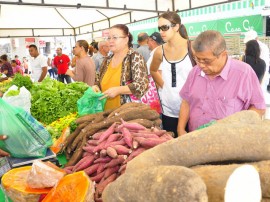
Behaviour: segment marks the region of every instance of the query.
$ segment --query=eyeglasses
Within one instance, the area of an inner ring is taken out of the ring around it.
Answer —
[[[175,24],[169,24],[171,25],[166,25],[158,26],[158,30],[160,31],[160,30],[164,31],[168,31],[171,27],[175,27],[177,25]]]
[[[218,59],[222,52],[226,51],[224,50],[220,52],[215,58],[211,59],[199,59],[195,57],[192,58],[196,61],[196,63],[207,65],[211,65],[216,59]]]
[[[126,36],[115,36],[111,37],[107,37],[106,40],[109,41],[111,40],[114,41],[118,40],[120,38],[126,38]]]

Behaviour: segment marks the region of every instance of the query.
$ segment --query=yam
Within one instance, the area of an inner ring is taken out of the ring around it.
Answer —
[[[262,122],[262,119],[258,113],[252,110],[245,110],[243,111],[237,112],[230,116],[224,118],[220,120],[218,120],[218,123],[228,124],[233,123],[231,124],[239,123],[254,124],[258,124]]]
[[[189,201],[196,202],[207,202],[206,186],[202,180],[195,172],[190,169],[184,167],[178,166],[156,166],[158,167],[148,168],[144,170],[138,170],[132,173],[126,173],[122,175],[117,179],[106,187],[102,195],[103,202],[120,202],[118,201],[127,202],[147,201],[156,202],[185,202]]]
[[[270,125],[265,124],[263,128],[261,124],[237,123],[221,124],[215,124],[209,127],[189,133],[176,139],[168,141],[145,152],[133,160],[128,164],[126,172],[134,171],[141,168],[163,165],[176,165],[189,167],[202,164],[206,164],[211,162],[234,161],[241,161],[246,162],[268,160],[270,159]],[[252,114],[256,116],[258,114]]]
[[[208,165],[198,166],[191,168],[194,171],[202,178],[205,183],[207,187],[207,193],[209,201],[224,201],[224,197],[226,184],[230,176],[233,172],[233,171],[242,166],[244,165],[242,164],[232,164],[230,165]],[[261,184],[261,188],[262,196],[265,197],[269,197],[270,177],[270,161],[260,161],[262,162],[251,163],[249,164],[253,166],[258,170]],[[246,188],[248,187],[244,186],[239,186],[239,188],[247,189]],[[250,176],[251,175],[246,175],[245,180],[247,180]],[[243,180],[243,183],[247,183]],[[254,184],[254,182],[250,184]],[[255,189],[253,192],[254,193]],[[248,194],[247,192],[246,195]]]

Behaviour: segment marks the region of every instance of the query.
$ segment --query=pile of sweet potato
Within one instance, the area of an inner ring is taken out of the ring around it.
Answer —
[[[77,119],[76,122],[78,126],[74,132],[67,138],[63,145],[63,150],[65,151],[68,162],[67,166],[72,166],[76,164],[82,157],[83,152],[83,148],[88,140],[92,139],[92,137],[95,133],[103,131],[107,129],[113,124],[118,122],[120,123],[122,118],[124,121],[138,123],[142,125],[147,128],[155,127],[159,127],[161,123],[160,116],[155,110],[153,110],[147,105],[139,103],[127,103],[114,110],[111,110],[95,114],[86,115]]]

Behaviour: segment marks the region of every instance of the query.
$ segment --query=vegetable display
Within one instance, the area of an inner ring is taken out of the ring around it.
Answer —
[[[84,146],[88,139],[91,139],[94,134],[103,130],[107,129],[116,122],[121,122],[121,118],[122,119],[128,122],[129,121],[133,121],[133,122],[137,119],[147,119],[148,121],[146,127],[150,128],[155,126],[159,127],[160,123],[160,116],[157,112],[153,110],[148,106],[144,104],[138,103],[127,103],[114,110],[111,110],[95,114],[86,115],[77,119],[76,122],[78,126],[74,132],[70,135],[68,137],[64,143],[63,149],[65,150],[67,159],[69,160],[68,165],[69,166],[75,165],[81,158],[83,153],[82,147]]]
[[[64,84],[55,80],[49,78],[45,78],[41,83],[34,83],[34,84],[31,90],[32,100],[31,113],[36,119],[45,124],[49,124],[58,119],[68,115],[77,111],[77,100],[83,95],[84,91],[88,88],[87,84],[80,82],[76,82],[68,84]]]
[[[57,120],[46,126],[46,128],[52,136],[53,141],[54,141],[60,137],[62,133],[62,131],[72,123],[77,117],[77,113],[72,113],[68,115]]]
[[[19,88],[23,87],[23,86],[28,90],[30,91],[33,85],[33,82],[32,82],[30,77],[28,76],[24,76],[18,73],[17,73],[12,80],[11,85],[15,85]]]

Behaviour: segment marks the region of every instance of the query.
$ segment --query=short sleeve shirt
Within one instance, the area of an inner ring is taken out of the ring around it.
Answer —
[[[238,60],[228,58],[228,59],[221,73],[213,79],[209,79],[199,67],[200,66],[195,66],[189,75],[185,84],[180,92],[180,96],[189,103],[190,109],[189,130],[192,131],[198,128],[198,127],[211,121],[221,119],[234,113],[243,110],[247,110],[252,105],[258,109],[265,109],[265,103],[262,91],[257,77],[250,65]]]

